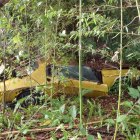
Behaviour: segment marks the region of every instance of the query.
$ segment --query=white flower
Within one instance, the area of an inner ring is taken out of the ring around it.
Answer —
[[[66,30],[63,30],[62,32],[62,36],[63,34],[65,37],[66,33]]]
[[[118,62],[118,56],[119,52],[117,51],[116,51],[111,59],[113,62]]]
[[[19,55],[14,56],[16,57],[17,61],[20,61]]]
[[[18,55],[21,56],[23,55],[23,51],[21,51],[23,50],[19,51]]]
[[[27,66],[26,71],[28,75],[32,74],[33,71],[32,68],[28,67]]]
[[[1,63],[0,70],[0,74],[2,74],[5,68],[6,67],[2,64]]]
[[[60,36],[65,37],[66,35],[66,30],[64,30],[60,33],[59,34]]]

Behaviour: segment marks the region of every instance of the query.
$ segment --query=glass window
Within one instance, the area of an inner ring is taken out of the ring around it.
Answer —
[[[79,80],[79,68],[78,66],[74,66],[71,65],[67,66],[58,66],[60,67],[54,66],[54,75],[63,76],[67,78],[70,78]],[[90,67],[84,66],[82,66],[82,80],[85,81],[89,81],[100,82],[100,79],[99,81],[97,74],[96,76],[96,71],[93,71]],[[50,76],[52,75],[52,71],[53,65],[48,65],[46,68],[46,73],[49,77]]]

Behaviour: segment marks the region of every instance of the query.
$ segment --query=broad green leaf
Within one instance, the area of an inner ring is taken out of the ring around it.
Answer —
[[[138,86],[138,89],[140,93],[140,86]]]
[[[138,104],[140,104],[140,99],[139,97]]]
[[[88,135],[87,138],[87,140],[94,140],[94,136],[92,135]]]
[[[123,101],[125,102],[121,103],[121,105],[128,107],[132,107],[133,103],[132,101]]]
[[[60,109],[59,109],[61,113],[64,113],[65,109],[65,104],[61,106]]]
[[[26,137],[22,137],[21,140],[27,140],[27,138]]]
[[[80,130],[83,135],[86,135],[87,131],[86,128],[82,127],[81,126]]]
[[[50,118],[49,117],[46,113],[45,118],[46,119]]]
[[[140,93],[137,89],[133,88],[128,88],[129,90],[128,94],[133,98],[135,98],[135,99],[139,97],[140,97]]]
[[[21,103],[17,102],[13,112],[14,113],[17,111],[20,106],[20,104]]]
[[[102,140],[102,138],[100,133],[97,133],[98,140]]]
[[[107,119],[104,121],[110,124],[110,125],[115,124],[115,121],[112,119]]]
[[[39,2],[38,1],[37,6],[39,6],[43,3],[41,2]]]
[[[20,38],[20,34],[18,33],[17,35],[13,37],[13,42],[19,44],[17,43],[21,43]]]
[[[123,122],[126,118],[128,116],[124,115],[119,115],[121,116],[118,116],[117,120],[118,124],[119,122]]]
[[[105,120],[107,127],[107,131],[108,133],[111,125],[112,127],[115,123],[116,122],[112,119],[109,119]]]
[[[52,121],[49,119],[45,120],[42,124],[41,122],[40,126],[45,126],[49,125]]]
[[[6,67],[2,64],[1,63],[0,70],[0,75],[4,72],[5,68]]]
[[[21,132],[24,134],[27,134],[29,130],[30,129],[25,129]]]
[[[71,108],[71,115],[73,119],[75,119],[77,114],[76,106],[74,104]]]

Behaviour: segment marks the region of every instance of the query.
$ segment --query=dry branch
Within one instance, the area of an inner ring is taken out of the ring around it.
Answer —
[[[49,128],[37,128],[28,130],[27,134],[32,133],[38,133],[45,132],[56,131],[61,130],[61,127],[53,127]],[[6,131],[8,132],[4,132],[0,134],[0,137],[8,136],[9,135],[14,135],[22,133],[19,131]],[[62,128],[69,130],[68,129],[76,129],[80,127],[77,125],[75,125],[71,128],[68,126],[70,125],[66,125]],[[84,126],[86,126],[96,124],[101,123],[101,121],[95,121],[97,122],[92,122],[84,124]]]

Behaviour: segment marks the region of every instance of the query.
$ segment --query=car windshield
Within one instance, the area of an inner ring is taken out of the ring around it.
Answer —
[[[78,66],[74,66],[71,65],[67,66],[62,66],[56,67],[55,65],[54,70],[54,75],[63,76],[67,78],[71,78],[74,79],[79,80],[79,68]],[[86,66],[82,66],[82,81],[90,81],[99,82],[99,80],[96,75],[96,72],[91,69],[91,68]],[[47,72],[46,70],[48,76],[51,76],[52,74],[52,68],[53,66],[51,65],[46,67]]]

